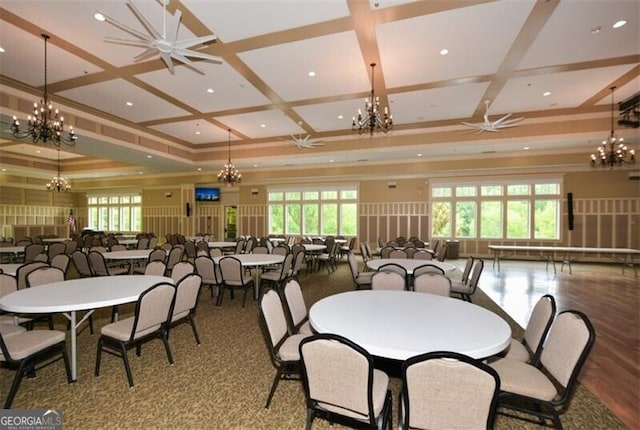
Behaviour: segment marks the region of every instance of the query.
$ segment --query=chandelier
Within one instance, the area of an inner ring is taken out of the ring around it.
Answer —
[[[364,114],[359,108],[357,117],[353,117],[352,124],[352,130],[357,130],[360,135],[368,132],[372,138],[374,131],[379,131],[385,134],[393,128],[393,121],[391,116],[387,107],[384,107],[383,114],[381,114],[379,98],[375,96],[374,89],[374,69],[377,63],[371,63],[371,79],[372,85],[370,98],[365,99],[365,107]]]
[[[49,100],[47,90],[47,40],[51,37],[46,34],[42,34],[44,41],[44,93],[39,104],[34,102],[34,107],[33,116],[29,115],[27,118],[27,129],[21,129],[19,119],[13,115],[11,130],[13,137],[20,139],[25,139],[29,138],[35,143],[46,143],[50,142],[59,147],[63,144],[70,146],[74,146],[77,139],[73,127],[69,127],[68,137],[63,136],[64,130],[64,117],[59,115],[58,109],[54,109],[53,105]]]
[[[63,192],[67,192],[71,191],[71,186],[65,178],[60,175],[60,151],[58,148],[57,161],[57,175],[53,177],[51,181],[46,184],[46,188],[48,191]]]
[[[628,150],[627,146],[623,143],[624,139],[616,136],[614,132],[614,91],[617,87],[613,86],[611,88],[611,135],[605,140],[603,140],[601,146],[598,147],[598,154],[591,154],[591,167],[609,167],[620,166],[624,164],[631,164],[635,163],[635,153],[634,149]]]
[[[228,129],[229,136],[228,145],[228,161],[220,171],[217,176],[219,182],[224,182],[227,187],[232,187],[236,182],[239,183],[241,182],[242,176],[232,163],[231,160],[231,129]]]

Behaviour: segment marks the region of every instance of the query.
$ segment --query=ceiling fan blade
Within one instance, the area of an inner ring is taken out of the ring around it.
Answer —
[[[104,38],[105,42],[129,46],[143,47],[147,47],[150,46],[150,41],[144,40],[134,40],[126,39],[108,38]]]
[[[524,117],[518,117],[520,118],[516,118],[510,119],[501,123],[500,125],[503,126],[510,124],[514,124],[521,121],[525,119]]]
[[[175,71],[171,57],[171,55],[167,53],[160,53],[160,56],[163,61],[169,70],[172,75]]]
[[[134,57],[134,62],[139,62],[146,59],[157,55],[157,52],[155,48],[148,48],[146,50]]]
[[[183,55],[189,57],[199,58],[217,64],[222,64],[222,62],[219,57],[214,56],[196,51],[184,49],[180,49],[175,51],[175,52],[179,52]]]
[[[206,43],[217,39],[217,35],[207,35],[209,36],[204,36],[196,38],[186,39],[178,41],[172,41],[173,46],[177,49],[190,48],[199,45],[203,45]]]
[[[205,71],[188,58],[180,53],[175,51],[171,52],[171,57],[177,60],[190,67],[201,74],[205,75]]]
[[[510,113],[505,115],[499,119],[493,122],[494,126],[495,125],[501,124],[504,121],[508,119],[512,114]]]
[[[147,31],[151,35],[156,39],[161,39],[162,35],[154,28],[135,6],[132,2],[127,2],[127,5],[132,12]]]
[[[172,43],[176,41],[178,37],[178,33],[179,31],[182,13],[180,9],[176,9],[175,15],[170,15],[171,18],[167,20],[167,25],[166,29],[165,40],[169,41]]]
[[[105,22],[106,22],[123,31],[141,40],[150,40],[149,34],[145,34],[123,24],[114,19],[107,16],[103,14],[105,18]]]

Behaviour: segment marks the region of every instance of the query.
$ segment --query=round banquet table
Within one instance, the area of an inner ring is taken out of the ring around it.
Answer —
[[[103,252],[102,254],[106,260],[127,260],[129,264],[129,273],[132,274],[133,272],[135,262],[139,260],[147,260],[150,253],[154,250],[150,249],[133,249],[129,250],[117,251]]]
[[[228,256],[216,257],[213,260],[216,265],[219,264],[220,259],[227,257],[233,257],[239,260],[243,267],[256,267],[256,279],[254,285],[254,299],[258,300],[260,289],[260,278],[262,270],[262,266],[277,264],[282,263],[285,257],[283,255],[275,254],[236,254]]]
[[[141,293],[155,284],[162,282],[174,283],[171,278],[160,276],[131,275],[92,277],[76,279],[37,286],[16,291],[0,298],[0,309],[8,312],[36,314],[61,313],[70,320],[71,350],[71,371],[73,380],[77,380],[77,348],[76,344],[77,328],[95,309],[123,304],[137,301]],[[82,310],[88,310],[81,320],[76,323],[76,312]]]
[[[373,270],[378,270],[378,268],[385,264],[393,263],[404,267],[407,271],[407,275],[412,275],[415,268],[427,264],[431,264],[440,268],[447,272],[451,272],[456,270],[456,266],[452,263],[442,262],[435,260],[420,260],[397,258],[389,258],[385,259],[375,259],[367,261],[367,267]]]
[[[406,291],[358,290],[329,296],[315,303],[310,309],[309,320],[313,329],[320,333],[333,333],[346,337],[362,347],[374,356],[403,361],[413,356],[434,351],[453,351],[479,359],[501,352],[509,345],[511,337],[511,327],[499,316],[479,306],[457,299],[429,294]]]

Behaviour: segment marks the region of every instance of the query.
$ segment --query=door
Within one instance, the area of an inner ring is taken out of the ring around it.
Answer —
[[[225,226],[224,230],[225,234],[225,238],[232,239],[236,240],[237,230],[237,206],[225,206]]]

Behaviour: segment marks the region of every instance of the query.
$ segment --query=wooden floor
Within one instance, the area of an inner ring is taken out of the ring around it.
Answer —
[[[612,264],[573,264],[573,274],[558,271],[556,275],[551,267],[546,272],[544,262],[514,261],[501,262],[500,273],[492,267],[491,261],[487,261],[480,282],[480,287],[515,320],[524,328],[534,305],[543,294],[551,294],[555,297],[559,311],[574,309],[584,312],[590,319],[596,329],[596,343],[581,374],[580,381],[631,429],[640,429],[640,280],[634,276],[633,268],[628,268],[623,276],[621,266]]]

